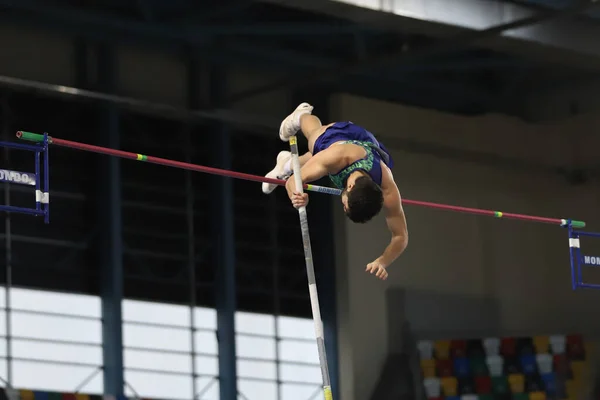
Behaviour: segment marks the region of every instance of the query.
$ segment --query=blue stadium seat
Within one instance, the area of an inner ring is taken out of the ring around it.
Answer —
[[[465,357],[461,357],[453,359],[454,374],[456,377],[461,378],[470,376],[470,365],[469,360]]]
[[[541,375],[542,381],[543,381],[544,389],[550,398],[551,397],[555,397],[557,394],[557,386],[556,375],[552,372],[548,373],[546,373]]]
[[[49,394],[48,392],[40,391],[34,391],[34,396],[35,400],[49,400]]]
[[[530,353],[530,354],[523,355],[520,357],[521,371],[526,375],[532,375],[536,373],[537,371],[537,365],[536,358],[534,354]]]

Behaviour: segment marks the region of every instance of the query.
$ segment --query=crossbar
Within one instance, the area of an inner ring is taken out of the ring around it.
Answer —
[[[275,184],[281,186],[285,186],[285,181],[244,173],[177,161],[130,152],[61,139],[48,136],[48,143],[58,146],[134,160],[216,175],[251,181]],[[576,220],[544,217],[498,211],[450,205],[431,202],[403,199],[403,204],[456,212],[499,218],[557,225],[563,227],[571,226],[575,228],[582,228],[586,226],[585,222]],[[342,190],[328,187],[309,184],[303,184],[305,190],[333,195],[341,195]],[[16,135],[19,139],[38,143],[44,140],[44,135],[19,130]]]

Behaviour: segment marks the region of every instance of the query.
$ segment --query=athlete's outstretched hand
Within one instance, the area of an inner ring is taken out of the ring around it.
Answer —
[[[309,200],[308,195],[307,193],[301,193],[303,194],[297,193],[293,193],[291,199],[293,206],[297,209],[308,204]]]
[[[385,266],[381,263],[379,261],[375,260],[375,261],[368,264],[366,268],[366,272],[370,272],[371,274],[375,273],[375,276],[382,280],[386,280],[388,276]]]

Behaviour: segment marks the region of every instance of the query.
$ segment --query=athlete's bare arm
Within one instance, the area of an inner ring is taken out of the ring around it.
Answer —
[[[401,196],[390,170],[384,167],[384,182],[383,187],[384,201],[383,208],[385,213],[386,223],[391,234],[391,239],[389,244],[386,248],[383,253],[376,261],[380,263],[385,268],[398,258],[403,252],[407,246],[408,242],[408,235],[406,217],[402,205]]]
[[[340,169],[344,161],[343,146],[333,146],[318,153],[310,158],[301,168],[301,179],[303,183],[308,183],[313,182],[325,176],[330,173],[335,172]],[[293,195],[296,191],[295,179],[293,174],[287,181],[285,186],[289,197],[292,199]]]

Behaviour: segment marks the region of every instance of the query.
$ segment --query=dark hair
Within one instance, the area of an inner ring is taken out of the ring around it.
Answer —
[[[346,214],[354,223],[366,223],[381,211],[383,203],[383,194],[381,189],[370,177],[364,176],[357,178],[352,189],[347,192],[347,203]]]

